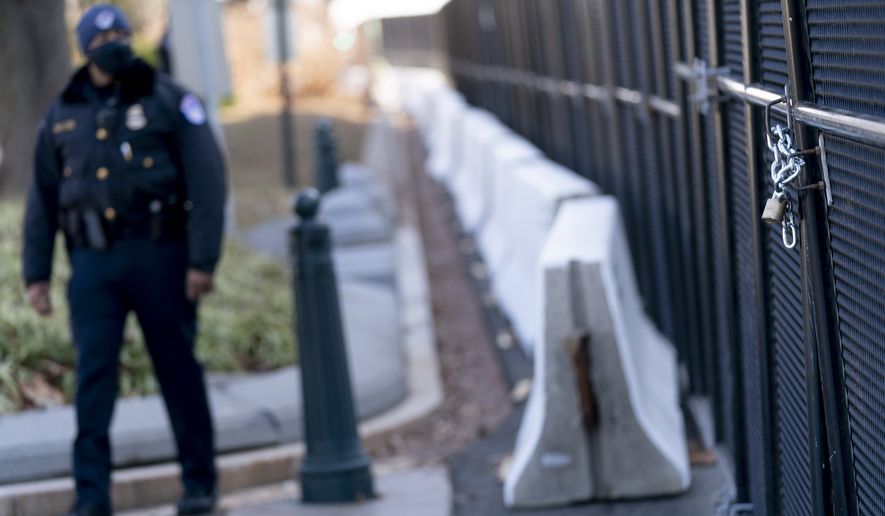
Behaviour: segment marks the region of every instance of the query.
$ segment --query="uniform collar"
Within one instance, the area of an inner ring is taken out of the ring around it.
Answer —
[[[120,101],[125,104],[135,102],[138,98],[152,94],[154,89],[155,72],[153,68],[143,60],[136,58],[132,65],[120,77]],[[62,94],[63,103],[88,103],[92,97],[87,90],[93,88],[87,67],[84,65],[75,72],[71,80]]]

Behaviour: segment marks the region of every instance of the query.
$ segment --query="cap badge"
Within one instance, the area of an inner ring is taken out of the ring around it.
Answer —
[[[113,26],[115,20],[115,16],[113,12],[109,10],[105,10],[98,13],[95,19],[95,26],[103,31],[107,30]]]

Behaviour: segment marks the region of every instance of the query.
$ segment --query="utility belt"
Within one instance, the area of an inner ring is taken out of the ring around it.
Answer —
[[[109,249],[116,241],[131,238],[149,238],[155,241],[170,241],[184,238],[186,233],[187,213],[182,203],[173,198],[164,202],[156,199],[150,202],[146,213],[141,209],[135,216],[124,214],[108,217],[106,211],[93,206],[76,207],[64,209],[61,214],[61,227],[69,244],[76,247],[102,251]]]

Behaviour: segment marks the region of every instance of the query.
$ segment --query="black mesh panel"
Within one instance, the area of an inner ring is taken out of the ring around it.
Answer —
[[[781,2],[777,0],[762,0],[757,4],[759,40],[759,50],[761,54],[761,81],[764,85],[772,87],[775,91],[782,92],[784,87],[788,82],[786,50],[781,9]]]
[[[885,425],[885,395],[882,388],[885,383],[885,323],[880,312],[885,303],[885,196],[885,150],[851,142],[839,137],[828,137],[825,142],[834,202],[829,214],[832,252],[837,295],[844,372],[860,514],[871,515],[885,514],[885,441],[882,436]]]
[[[815,89],[819,103],[824,106],[843,109],[871,115],[885,116],[885,5],[881,2],[847,2],[843,0],[808,0],[807,5],[809,34],[810,38]]]
[[[885,302],[885,150],[835,137],[827,137],[825,144],[834,204],[828,211],[846,392],[859,512],[863,515],[885,514],[885,444],[883,438],[885,403],[882,388],[885,383],[885,322],[881,314]],[[881,117],[885,116],[885,6],[882,2],[847,2],[839,0],[808,0],[807,6],[814,84],[818,105]]]

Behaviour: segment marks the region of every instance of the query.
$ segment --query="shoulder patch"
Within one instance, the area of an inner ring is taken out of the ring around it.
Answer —
[[[179,109],[186,119],[192,124],[197,125],[201,125],[206,122],[207,116],[202,104],[196,96],[192,94],[186,94],[180,101]]]

